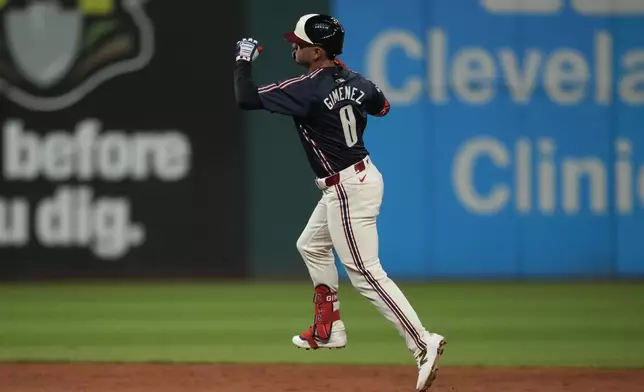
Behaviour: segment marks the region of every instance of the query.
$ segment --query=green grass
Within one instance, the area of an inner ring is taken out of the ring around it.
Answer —
[[[343,318],[348,326],[349,346],[344,350],[309,352],[291,347],[290,337],[307,327],[312,319],[311,288],[309,284],[203,284],[152,284],[0,285],[0,360],[131,361],[336,363],[359,364],[413,364],[412,358],[394,329],[369,302],[361,297],[345,282],[340,293]],[[644,367],[644,284],[449,284],[401,285],[404,291],[429,329],[445,334],[448,342],[443,364],[455,365]]]

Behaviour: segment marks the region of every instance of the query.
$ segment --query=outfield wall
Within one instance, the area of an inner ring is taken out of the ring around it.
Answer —
[[[386,93],[393,107],[389,117],[370,120],[365,141],[385,179],[385,195],[380,222],[381,260],[392,278],[602,277],[644,276],[644,14],[636,1],[564,0],[465,0],[433,1],[411,0],[263,1],[227,2],[225,13],[215,1],[181,6],[169,0],[65,2],[67,8],[47,13],[49,30],[30,28],[24,0],[0,0],[0,278],[163,276],[306,278],[307,272],[294,245],[320,195],[290,119],[266,113],[243,113],[234,106],[232,79],[234,42],[245,36],[256,36],[266,49],[253,68],[260,85],[301,73],[291,59],[291,46],[281,38],[303,13],[331,11],[347,27],[344,61],[376,82]]]
[[[463,0],[441,1],[403,0],[336,0],[333,9],[348,31],[344,61],[370,78],[386,92],[393,106],[388,118],[371,120],[366,138],[376,164],[385,176],[385,202],[380,223],[382,255],[391,273],[402,276],[566,276],[644,275],[644,6],[644,2],[573,0],[535,1]]]
[[[66,2],[67,8],[53,8],[55,3],[34,3],[35,8],[25,9],[25,2],[0,0],[0,279],[83,276],[242,276],[246,273],[244,225],[245,162],[241,118],[233,99],[234,44],[242,32],[244,3],[234,2],[225,5],[232,12],[224,18],[215,18],[221,11],[213,1],[185,6],[166,0],[145,2],[133,1]],[[33,16],[47,15],[43,25]]]

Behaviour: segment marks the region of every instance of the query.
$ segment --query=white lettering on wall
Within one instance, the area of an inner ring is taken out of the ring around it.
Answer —
[[[139,131],[105,130],[100,120],[88,119],[79,122],[73,130],[36,131],[26,128],[23,121],[9,118],[2,126],[2,176],[5,184],[43,180],[56,184],[52,193],[34,201],[25,197],[0,195],[0,248],[25,247],[33,239],[46,248],[61,248],[78,247],[91,249],[97,257],[107,260],[122,258],[131,248],[144,244],[146,233],[143,223],[132,222],[133,206],[129,196],[100,196],[91,185],[81,183],[95,180],[109,182],[157,180],[163,182],[179,181],[187,176],[191,169],[192,150],[188,136],[176,130],[158,131],[143,130]]]
[[[409,105],[426,98],[434,104],[444,104],[453,98],[467,104],[476,105],[490,104],[499,97],[508,93],[515,104],[525,105],[534,101],[536,88],[542,86],[548,100],[557,105],[576,105],[590,101],[600,105],[610,105],[613,100],[613,91],[617,91],[617,100],[632,106],[644,106],[644,48],[626,48],[616,54],[612,33],[598,29],[590,39],[593,51],[586,57],[578,48],[564,47],[547,50],[539,48],[530,48],[520,51],[507,47],[489,48],[473,45],[455,47],[450,44],[449,35],[443,29],[432,27],[427,32],[425,41],[405,29],[384,30],[369,43],[365,58],[365,67],[367,75],[384,90],[391,102],[400,105]],[[401,83],[394,84],[389,78],[395,72],[386,68],[394,49],[399,49],[410,62],[418,64],[419,72],[406,75]],[[617,68],[613,70],[611,59],[616,56]],[[613,71],[617,71],[617,78],[613,77]],[[428,67],[422,72],[423,64]]]
[[[577,215],[585,211],[598,216],[607,214],[613,211],[621,215],[632,214],[635,207],[644,207],[644,162],[637,164],[632,161],[633,143],[627,138],[618,138],[613,146],[616,161],[611,165],[596,155],[574,156],[558,154],[555,143],[552,139],[542,138],[535,140],[520,138],[511,146],[493,137],[476,137],[463,142],[455,154],[452,166],[452,184],[456,198],[465,209],[476,215],[496,214],[513,206],[520,214],[538,213],[542,215],[551,215],[560,210],[565,215]],[[490,176],[478,177],[477,168],[485,160],[492,164],[499,172],[512,174],[513,181],[497,181]],[[614,197],[614,206],[609,205],[609,179],[613,181]],[[489,181],[485,185],[486,193],[481,193],[477,188],[477,179]]]

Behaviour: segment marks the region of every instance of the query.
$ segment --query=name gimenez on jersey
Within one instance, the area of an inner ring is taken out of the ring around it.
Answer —
[[[349,100],[355,102],[359,105],[363,104],[362,100],[366,94],[365,92],[355,87],[347,86],[343,86],[333,90],[323,101],[329,110],[333,110],[334,106],[339,102]]]

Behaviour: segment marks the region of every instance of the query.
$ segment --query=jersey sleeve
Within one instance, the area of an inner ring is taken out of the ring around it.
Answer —
[[[367,104],[367,113],[376,117],[382,117],[387,115],[390,109],[390,105],[382,90],[372,82],[370,80],[369,82],[372,92],[370,98]]]
[[[258,88],[258,92],[264,108],[269,111],[275,113],[297,117],[305,117],[308,113],[315,94],[315,90],[312,85],[311,79],[309,75],[301,76],[270,84]]]

